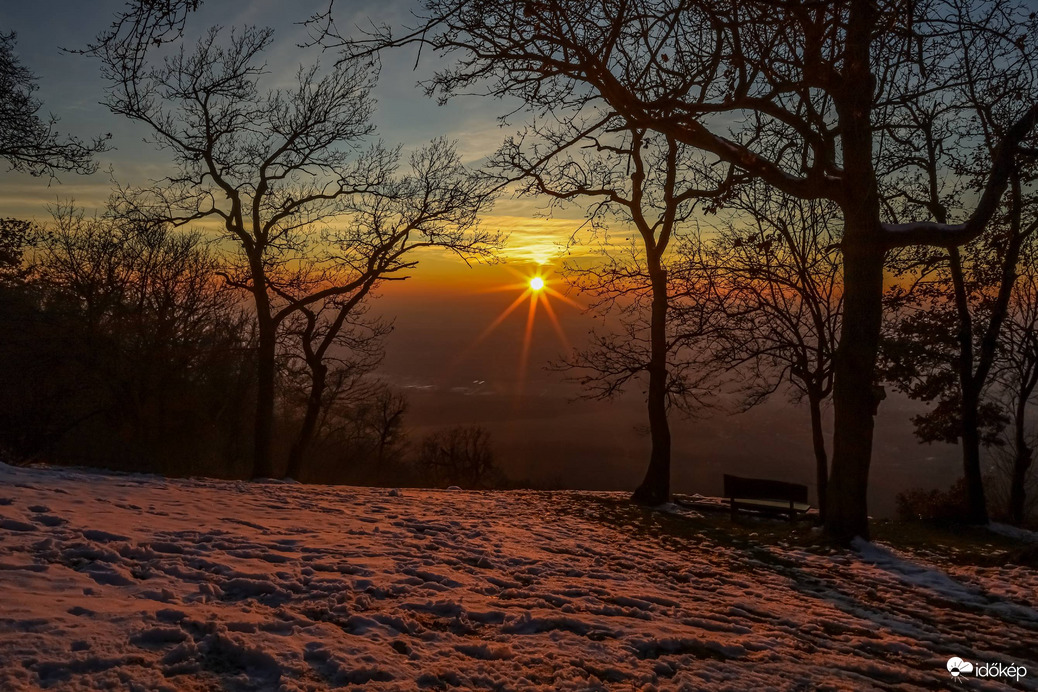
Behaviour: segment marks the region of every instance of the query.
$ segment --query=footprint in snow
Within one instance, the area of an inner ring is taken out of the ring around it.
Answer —
[[[3,529],[11,531],[28,532],[38,530],[35,525],[17,520],[8,518],[0,517],[0,529]]]

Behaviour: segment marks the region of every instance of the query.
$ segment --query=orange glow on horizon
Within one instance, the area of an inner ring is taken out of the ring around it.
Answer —
[[[583,310],[582,306],[550,286],[548,277],[551,272],[544,267],[539,267],[533,275],[524,273],[505,267],[522,282],[517,284],[510,284],[489,289],[488,292],[521,290],[520,295],[513,300],[487,327],[476,339],[472,346],[476,346],[498,327],[529,298],[529,303],[524,329],[518,373],[519,387],[516,394],[521,394],[526,375],[532,343],[538,304],[543,303],[545,314],[560,342],[565,348],[570,349],[570,343],[555,310],[551,304],[549,296],[557,299],[579,310]]]

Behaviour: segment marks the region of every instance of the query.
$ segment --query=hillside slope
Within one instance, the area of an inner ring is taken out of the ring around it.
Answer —
[[[355,685],[365,689],[468,688],[491,689],[903,689],[949,689],[948,658],[1021,665],[1030,669],[1019,685],[1038,683],[1038,579],[1033,570],[1017,567],[936,566],[883,547],[860,543],[858,550],[832,553],[777,543],[742,548],[696,531],[677,537],[648,521],[636,526],[609,518],[619,496],[606,493],[457,492],[237,483],[0,466],[0,689],[303,690]],[[971,689],[1005,689],[994,680],[971,679]],[[661,514],[668,522],[691,520]]]

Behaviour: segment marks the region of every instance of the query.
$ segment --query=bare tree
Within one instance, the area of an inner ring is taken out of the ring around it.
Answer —
[[[1009,306],[996,369],[996,380],[1001,384],[1001,398],[1009,412],[1010,428],[1008,438],[1011,462],[1009,475],[1008,512],[1011,521],[1017,524],[1024,522],[1029,499],[1032,506],[1036,503],[1033,495],[1028,499],[1028,488],[1034,485],[1032,466],[1035,443],[1033,433],[1028,426],[1028,419],[1038,387],[1038,255],[1035,251],[1035,243],[1033,239],[1027,246]]]
[[[376,319],[368,319],[361,302],[364,294],[358,292],[344,301],[328,300],[315,307],[304,307],[287,323],[285,337],[286,358],[290,381],[297,382],[301,394],[303,415],[289,452],[286,477],[300,479],[309,447],[333,407],[342,404],[347,396],[356,396],[362,401],[368,394],[365,381],[382,360],[382,339],[390,330],[390,325]]]
[[[364,139],[372,133],[370,89],[373,77],[365,67],[341,64],[322,73],[318,65],[298,69],[295,87],[264,92],[260,85],[265,69],[259,58],[272,41],[271,29],[247,28],[226,33],[212,28],[193,49],[181,48],[155,66],[145,58],[121,59],[122,52],[98,51],[111,86],[106,101],[112,111],[148,125],[158,146],[171,151],[178,172],[152,187],[131,192],[139,214],[181,224],[215,218],[238,251],[237,271],[226,272],[227,281],[251,294],[257,325],[257,399],[254,440],[254,477],[276,475],[271,449],[279,330],[289,316],[337,300],[342,320],[334,319],[312,354],[320,361],[334,340],[337,327],[379,281],[409,269],[415,263],[403,256],[419,246],[441,245],[460,252],[482,253],[495,237],[476,228],[477,213],[488,200],[487,185],[466,174],[450,144],[439,140],[411,157],[411,174],[397,175],[399,152],[377,144],[364,148]]]
[[[73,136],[61,136],[55,129],[58,118],[41,116],[42,103],[34,94],[38,88],[36,77],[22,64],[15,53],[15,33],[0,34],[0,158],[6,160],[12,169],[27,172],[33,176],[47,175],[53,178],[59,172],[65,171],[81,174],[93,173],[98,167],[92,156],[107,149],[108,135],[98,137],[91,142],[85,142]]]
[[[368,484],[373,483],[399,483],[408,477],[405,455],[407,440],[404,418],[407,408],[406,400],[386,383],[376,378],[373,373],[335,365],[326,377],[325,400],[299,478],[309,482]]]
[[[348,458],[358,464],[370,461],[374,454],[378,433],[372,432],[378,404],[388,393],[388,387],[374,375],[383,357],[383,339],[390,330],[390,324],[369,315],[366,308],[351,310],[340,326],[334,323],[342,314],[340,305],[331,301],[321,310],[304,309],[288,320],[284,336],[282,397],[285,409],[285,421],[291,441],[286,475],[297,480],[313,478],[342,479],[341,469],[329,467],[330,460]],[[331,329],[338,329],[327,353],[320,357],[315,355],[315,346],[323,343]]]
[[[926,442],[961,442],[968,503],[964,517],[974,523],[985,523],[989,517],[983,484],[981,448],[1001,445],[1001,432],[1008,421],[1002,388],[997,379],[1001,351],[1014,344],[1019,334],[1010,334],[1022,252],[1038,228],[1038,223],[1023,223],[1019,201],[1020,185],[1014,184],[1006,210],[995,219],[987,236],[943,256],[922,258],[923,268],[916,269],[909,289],[895,285],[886,298],[893,309],[884,344],[884,375],[910,397],[935,404],[931,410],[915,417],[916,435]]]
[[[296,332],[303,358],[311,374],[311,391],[304,420],[289,457],[289,475],[297,474],[314,427],[327,373],[327,361],[334,345],[371,358],[372,341],[387,333],[389,327],[376,321],[367,323],[368,335],[358,336],[366,299],[382,282],[406,279],[406,272],[417,265],[416,249],[434,247],[467,258],[489,258],[500,237],[477,228],[477,213],[486,205],[491,191],[487,184],[467,174],[451,144],[441,138],[410,156],[410,172],[391,180],[373,193],[355,195],[323,240],[333,250],[326,259],[309,259],[301,264],[309,272],[323,273],[323,280],[351,289],[299,307],[306,325]],[[331,263],[331,272],[320,270]]]
[[[816,469],[816,487],[820,511],[824,519],[828,478],[828,459],[822,413],[833,387],[833,360],[837,347],[842,305],[836,210],[831,203],[785,198],[759,183],[741,187],[726,203],[741,213],[729,216],[706,242],[706,249],[687,244],[678,249],[680,260],[675,269],[679,285],[674,301],[707,302],[705,310],[714,314],[704,368],[720,368],[738,376],[745,410],[761,403],[782,388],[787,389],[794,401],[807,400]],[[703,323],[697,318],[693,334]]]
[[[489,433],[486,429],[478,426],[458,426],[432,433],[423,439],[419,448],[416,463],[419,470],[427,481],[436,485],[462,485],[469,488],[479,488],[495,481],[495,467]]]
[[[892,326],[887,350],[898,359],[888,369],[908,395],[937,403],[932,411],[916,418],[917,434],[925,440],[960,441],[968,498],[967,519],[984,524],[988,518],[981,466],[981,445],[999,442],[998,430],[1004,422],[997,401],[986,400],[1023,249],[1038,228],[1033,222],[1034,166],[1024,146],[1011,165],[1007,195],[987,222],[986,234],[967,244],[942,250],[925,247],[904,250],[894,263],[911,288],[893,287],[887,300],[899,310],[904,324]],[[961,99],[921,98],[901,109],[907,123],[886,129],[892,143],[884,150],[884,203],[894,219],[928,214],[945,225],[963,212],[960,200],[983,192],[988,162],[1012,125],[1018,109],[1011,104],[1038,88],[1032,71],[1008,71],[978,79],[985,69],[976,64],[976,56],[968,55],[962,69],[967,88]],[[962,127],[966,119],[980,127]]]
[[[607,242],[601,250],[601,259],[568,262],[565,266],[567,280],[588,300],[588,312],[618,322],[618,328],[591,329],[589,343],[551,367],[568,373],[569,379],[580,384],[588,397],[603,400],[615,398],[631,387],[647,370],[652,361],[654,341],[659,344],[660,332],[653,330],[653,305],[659,286],[651,283],[642,240],[628,237],[624,243]],[[704,367],[709,361],[709,342],[718,314],[707,297],[714,295],[710,277],[698,284],[686,267],[690,247],[700,247],[694,229],[674,237],[679,249],[665,266],[667,307],[662,340],[667,375],[661,404],[665,417],[673,408],[691,417],[716,404],[711,392],[718,379]],[[647,429],[652,440],[652,426]]]
[[[126,0],[123,9],[116,13],[110,26],[96,37],[94,42],[81,49],[73,49],[68,52],[99,57],[105,65],[112,65],[116,73],[132,78],[139,78],[146,67],[149,53],[166,43],[171,43],[183,39],[186,23],[190,15],[201,7],[203,0]]]
[[[714,3],[703,0],[680,0],[663,4],[650,0],[517,0],[490,5],[476,0],[427,0],[421,23],[406,34],[394,37],[387,28],[353,40],[336,34],[333,25],[322,26],[324,43],[341,47],[349,59],[366,59],[383,49],[416,43],[454,57],[453,67],[439,72],[428,89],[444,98],[482,86],[485,94],[517,96],[532,113],[567,120],[589,110],[615,113],[636,126],[650,128],[681,143],[701,150],[794,198],[832,200],[843,219],[844,317],[834,368],[834,445],[826,523],[827,534],[838,541],[868,535],[867,490],[877,398],[874,388],[882,315],[884,264],[889,250],[913,245],[958,246],[980,235],[999,206],[1019,147],[1038,123],[1038,97],[1027,90],[1012,101],[1012,122],[987,161],[983,191],[958,223],[943,223],[927,215],[893,220],[884,214],[876,162],[888,125],[901,125],[900,106],[937,94],[954,101],[998,72],[1030,71],[1036,21],[1024,6],[966,0],[923,0],[908,3],[865,0]],[[963,69],[967,61],[976,68],[968,76]]]
[[[407,402],[404,396],[391,390],[388,386],[382,386],[370,401],[361,420],[365,422],[369,434],[375,442],[373,459],[376,466],[376,481],[384,480],[388,472],[401,467],[401,460],[393,455],[399,456],[408,442],[403,426],[403,417],[407,410]]]
[[[636,229],[640,242],[636,254],[620,267],[621,255],[614,254],[611,272],[586,271],[570,268],[581,288],[605,298],[596,303],[599,309],[614,305],[617,290],[633,297],[644,290],[646,302],[628,303],[624,308],[633,319],[626,322],[631,348],[624,350],[623,378],[609,374],[617,351],[606,348],[592,349],[578,355],[570,364],[584,372],[583,383],[602,393],[595,381],[605,384],[608,395],[619,390],[630,378],[647,372],[648,388],[646,397],[651,445],[650,460],[644,481],[634,493],[635,500],[653,505],[668,501],[670,488],[671,438],[667,417],[668,393],[680,384],[668,362],[667,314],[669,299],[665,257],[679,226],[689,218],[699,201],[724,194],[726,180],[715,189],[701,190],[696,184],[696,171],[687,149],[671,138],[627,126],[623,119],[608,113],[562,121],[553,125],[538,122],[518,137],[509,138],[490,163],[505,180],[519,180],[521,194],[547,196],[556,204],[583,203],[593,229],[611,221]],[[644,326],[645,352],[637,349],[639,322]],[[605,337],[613,346],[622,346],[623,341]]]

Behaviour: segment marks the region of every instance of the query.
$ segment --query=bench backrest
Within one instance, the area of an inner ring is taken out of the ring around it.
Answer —
[[[773,480],[745,478],[724,474],[724,496],[728,498],[735,498],[769,500],[781,500],[806,504],[808,500],[808,487],[805,485]]]

